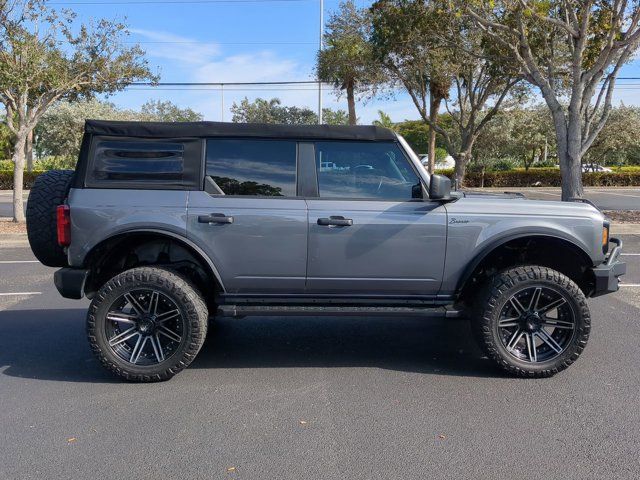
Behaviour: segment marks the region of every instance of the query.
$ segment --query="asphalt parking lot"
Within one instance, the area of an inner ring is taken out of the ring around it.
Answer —
[[[0,249],[0,479],[125,478],[245,479],[547,478],[640,478],[640,347],[640,235],[624,236],[629,272],[619,293],[590,301],[594,326],[589,345],[577,364],[552,379],[524,380],[505,377],[483,358],[471,339],[468,322],[457,320],[318,318],[219,319],[193,365],[167,384],[128,384],[113,378],[93,358],[84,336],[84,317],[88,302],[61,299],[52,285],[53,270],[39,265],[26,247]]]
[[[584,197],[597,205],[600,209],[607,210],[640,210],[640,187],[586,187]],[[511,191],[523,193],[527,198],[539,200],[552,201],[561,201],[561,188],[535,187],[527,188],[505,187],[503,188],[479,189],[471,189],[480,191],[491,192]]]

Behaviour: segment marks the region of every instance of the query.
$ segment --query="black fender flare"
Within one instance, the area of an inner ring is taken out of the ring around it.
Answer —
[[[132,228],[119,231],[102,240],[91,248],[85,256],[83,263],[85,267],[94,252],[101,246],[120,237],[125,237],[134,234],[153,234],[166,237],[182,243],[200,257],[209,268],[211,273],[219,284],[223,293],[226,291],[220,274],[216,266],[209,256],[196,244],[185,236],[169,230],[159,229],[137,228]]]
[[[571,239],[566,236],[555,234],[538,232],[530,233],[514,233],[503,236],[485,245],[469,264],[466,267],[463,274],[457,282],[455,291],[458,295],[462,290],[476,269],[485,258],[496,249],[511,241],[520,239],[541,237],[549,239],[558,240],[579,251],[588,262],[593,266],[593,261],[586,250]]]

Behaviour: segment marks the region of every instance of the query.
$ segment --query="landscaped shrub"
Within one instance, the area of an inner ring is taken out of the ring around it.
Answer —
[[[0,190],[13,190],[13,171],[0,171]],[[23,184],[25,189],[30,189],[34,182],[37,176],[45,172],[41,171],[35,171],[31,172],[24,172],[24,180]]]
[[[519,169],[509,171],[489,172],[484,172],[484,187],[517,188],[537,186],[550,187],[561,187],[560,171],[556,168],[532,168],[527,171]],[[600,172],[583,173],[583,186],[640,186],[640,171],[624,171],[608,173]],[[468,172],[465,177],[464,186],[470,188],[478,188],[482,183],[482,172]],[[453,177],[453,168],[444,170],[436,170],[436,173]]]
[[[493,163],[489,166],[488,170],[493,171],[509,171],[514,169],[517,167],[517,163],[511,159],[502,159]]]
[[[527,171],[519,169],[509,171],[489,172],[484,172],[484,187],[517,188],[537,186],[550,187],[561,187],[560,171],[556,168],[532,168]],[[603,187],[616,186],[640,186],[640,169],[623,170],[609,173],[599,172],[583,173],[583,186],[599,186]],[[465,177],[464,186],[468,188],[477,188],[481,186],[482,172],[468,172]],[[0,190],[11,190],[13,186],[13,171],[0,171]],[[42,171],[24,172],[24,189],[30,189],[36,177],[42,173]],[[435,172],[453,178],[454,169],[442,169]]]
[[[77,161],[77,157],[73,156],[48,156],[42,158],[35,161],[34,166],[34,170],[44,171],[51,170],[60,170],[75,169]]]

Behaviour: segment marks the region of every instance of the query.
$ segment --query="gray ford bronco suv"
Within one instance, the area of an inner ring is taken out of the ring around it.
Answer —
[[[64,298],[91,298],[87,321],[88,342],[106,368],[129,381],[156,381],[170,378],[193,361],[205,341],[210,316],[325,315],[467,317],[485,354],[511,374],[530,377],[552,376],[575,361],[586,346],[591,322],[586,298],[615,292],[626,265],[619,258],[623,242],[609,236],[609,225],[600,211],[588,203],[530,201],[517,194],[490,195],[451,191],[449,178],[428,174],[406,142],[391,130],[370,126],[296,126],[218,123],[151,123],[87,121],[76,171],[52,171],[39,176],[30,194],[27,211],[28,236],[34,254],[44,265],[62,267],[54,276],[56,287]]]

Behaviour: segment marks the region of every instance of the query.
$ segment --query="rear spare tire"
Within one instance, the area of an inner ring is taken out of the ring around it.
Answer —
[[[69,170],[53,170],[43,173],[37,177],[29,194],[26,212],[27,232],[30,246],[35,256],[42,264],[52,267],[62,267],[67,265],[67,258],[63,248],[58,245],[57,236],[56,207],[63,204],[69,192],[74,172]]]

